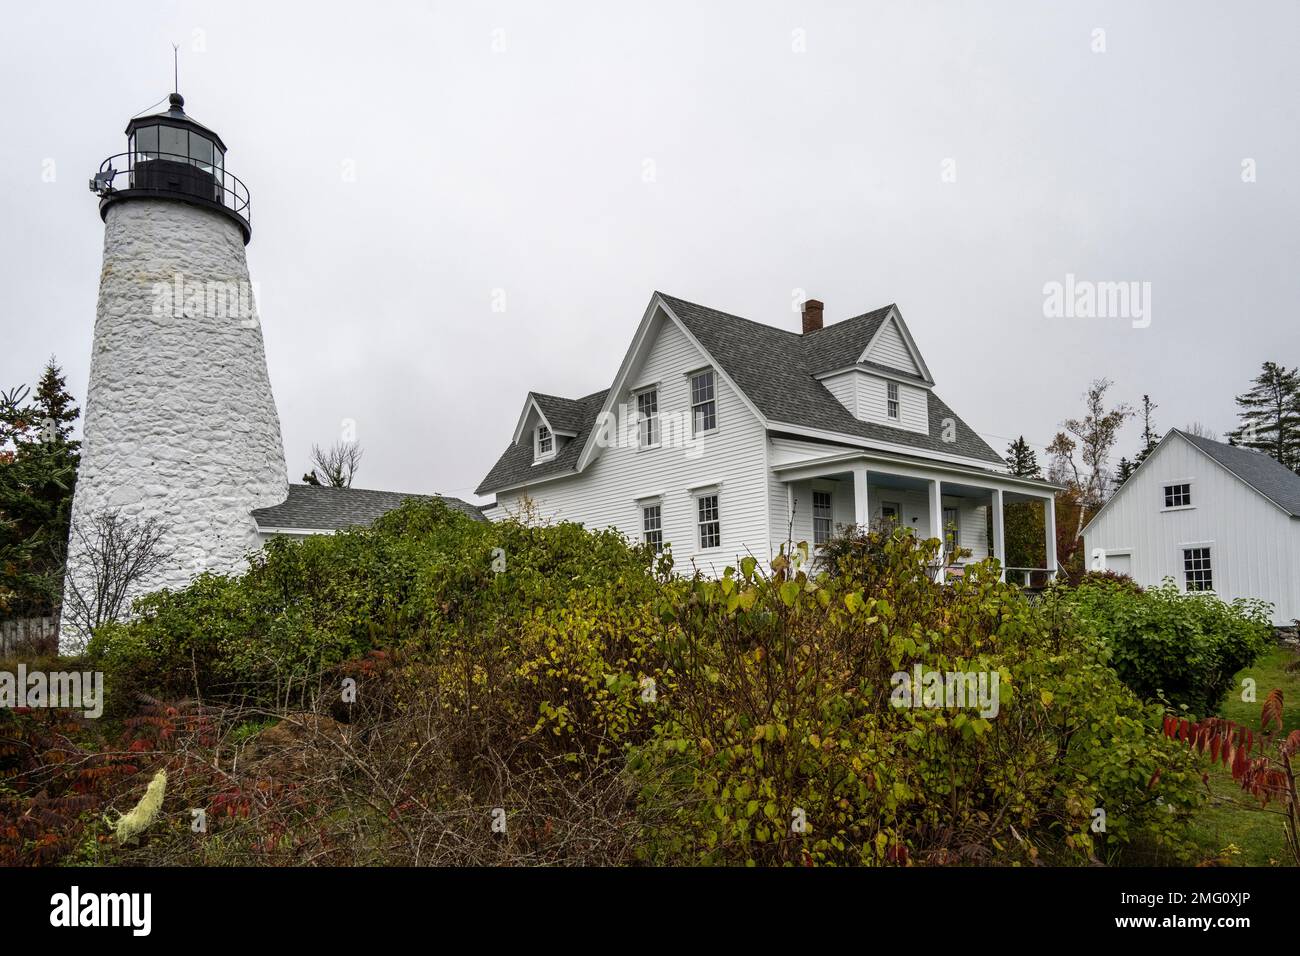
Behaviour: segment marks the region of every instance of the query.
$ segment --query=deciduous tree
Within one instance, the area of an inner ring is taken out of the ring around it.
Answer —
[[[1112,408],[1106,408],[1106,393],[1113,383],[1106,378],[1093,380],[1084,396],[1085,410],[1083,417],[1067,419],[1047,450],[1052,457],[1051,477],[1067,486],[1070,495],[1058,497],[1057,517],[1059,530],[1063,517],[1068,523],[1068,556],[1071,560],[1079,555],[1084,524],[1104,503],[1110,481],[1108,462],[1120,429],[1133,414],[1131,407],[1123,402]],[[1064,514],[1062,505],[1069,503],[1072,514]]]

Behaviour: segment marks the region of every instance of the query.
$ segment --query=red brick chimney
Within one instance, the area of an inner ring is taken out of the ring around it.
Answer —
[[[823,314],[824,304],[820,300],[809,299],[803,304],[802,319],[802,333],[806,334],[823,328]]]

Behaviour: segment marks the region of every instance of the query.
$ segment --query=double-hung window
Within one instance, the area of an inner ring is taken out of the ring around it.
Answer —
[[[887,415],[890,420],[898,420],[900,416],[899,387],[897,383],[887,383]]]
[[[820,546],[826,543],[832,537],[833,519],[832,494],[828,491],[821,491],[813,490],[813,529],[815,546]]]
[[[1211,559],[1211,549],[1207,546],[1183,549],[1185,584],[1186,591],[1213,591],[1213,586]]]
[[[944,537],[944,550],[946,555],[952,555],[957,549],[959,545],[959,513],[956,507],[943,507],[942,512],[942,518]]]
[[[545,425],[538,425],[536,432],[536,439],[535,458],[540,459],[550,456],[554,451],[554,437],[550,429]]]
[[[637,393],[636,398],[640,447],[646,448],[658,445],[660,440],[657,389],[651,388]]]
[[[690,381],[692,416],[692,433],[696,435],[712,431],[717,428],[717,414],[714,370],[709,369],[691,374]]]
[[[661,552],[663,547],[662,513],[660,504],[643,506],[643,530],[644,542],[650,545],[656,553]]]
[[[701,550],[705,550],[720,547],[721,543],[720,528],[720,519],[718,498],[716,494],[697,497],[697,513],[699,540],[699,546]]]

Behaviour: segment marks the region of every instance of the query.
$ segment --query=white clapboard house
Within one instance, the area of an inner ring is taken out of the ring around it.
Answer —
[[[767,561],[787,542],[820,544],[842,526],[892,522],[944,541],[949,555],[958,547],[971,551],[971,560],[1003,555],[1003,507],[1012,501],[1052,502],[1054,485],[1010,476],[1002,459],[936,393],[930,372],[898,308],[892,305],[823,327],[821,302],[807,301],[800,334],[654,293],[609,388],[576,399],[529,392],[506,448],[476,491],[497,496],[484,513],[496,520],[528,510],[541,520],[578,522],[594,528],[613,527],[656,548],[671,546],[677,565],[715,573],[747,554]],[[1047,507],[1044,533],[1047,559],[1040,581],[1056,570],[1053,508]]]
[[[1275,624],[1287,624],[1300,615],[1300,476],[1265,454],[1172,429],[1093,519],[1084,530],[1085,546],[1094,566],[1129,574],[1141,585],[1157,585],[1167,576],[1188,592],[1211,591],[1223,599],[1258,598],[1273,603]]]

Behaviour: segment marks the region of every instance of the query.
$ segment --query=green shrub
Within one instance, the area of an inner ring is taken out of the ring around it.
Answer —
[[[1134,593],[1140,593],[1144,590],[1137,581],[1128,574],[1112,570],[1097,571],[1089,570],[1078,576],[1077,580],[1072,582],[1072,586],[1077,587],[1092,585],[1112,585]]]
[[[562,607],[571,592],[597,588],[634,596],[653,586],[648,550],[629,547],[619,534],[587,532],[574,524],[542,529],[514,523],[487,524],[435,502],[412,502],[382,518],[372,527],[301,540],[272,539],[242,576],[201,575],[186,590],[157,592],[136,602],[132,621],[102,627],[91,640],[87,654],[107,675],[110,703],[130,706],[139,691],[166,698],[226,696],[256,704],[306,700],[321,675],[377,646],[426,645],[460,631],[489,635],[515,626],[534,609]],[[497,574],[493,558],[500,553],[505,570]]]
[[[1232,686],[1234,674],[1253,663],[1269,647],[1271,607],[1263,601],[1239,599],[1229,604],[1211,594],[1181,593],[1169,578],[1161,586],[1138,592],[1121,584],[1096,581],[1062,592],[1062,601],[1075,612],[1078,621],[1106,645],[1111,666],[1130,689],[1144,700],[1162,700],[1202,717],[1215,713]]]
[[[899,532],[838,546],[836,572],[811,579],[782,557],[768,576],[750,559],[719,581],[693,580],[688,598],[673,608],[664,650],[676,682],[649,744],[638,749],[633,766],[660,770],[650,777],[657,789],[666,776],[687,796],[673,819],[656,830],[645,849],[654,862],[761,864],[840,863],[844,864],[1077,862],[1109,857],[1125,842],[1141,837],[1179,853],[1188,812],[1198,801],[1191,762],[1159,737],[1161,708],[1144,706],[1120,684],[1093,640],[1056,625],[982,563],[951,587],[936,586],[927,574],[936,545]],[[927,670],[998,674],[1000,711],[990,718],[968,707],[899,708],[891,702],[892,675],[920,664]],[[1098,809],[1106,812],[1104,837],[1092,829]]]
[[[425,846],[454,847],[444,862],[615,862],[740,864],[1077,863],[1110,859],[1137,839],[1182,852],[1187,814],[1198,798],[1191,754],[1159,733],[1161,708],[1141,703],[1106,664],[1106,647],[1056,600],[1035,607],[982,563],[949,587],[929,580],[935,545],[903,532],[839,543],[834,569],[814,575],[784,554],[767,570],[748,557],[718,580],[672,576],[671,561],[610,531],[473,522],[436,504],[409,504],[368,529],[298,542],[273,542],[242,577],[205,576],[183,591],[147,597],[133,621],[97,632],[90,651],[108,674],[110,705],[129,691],[290,709],[323,705],[319,692],[343,675],[357,679],[361,692],[344,717],[351,725],[347,771],[292,782],[302,820],[275,823],[281,836],[299,828],[314,860],[426,863]],[[997,714],[972,706],[896,707],[894,675],[925,670],[978,673],[999,683]],[[482,822],[494,806],[510,813],[509,835],[495,842]],[[238,744],[265,714],[240,710],[229,739]]]

